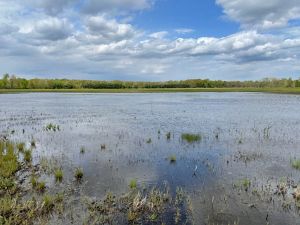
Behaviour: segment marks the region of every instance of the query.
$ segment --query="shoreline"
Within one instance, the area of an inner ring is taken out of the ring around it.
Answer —
[[[221,92],[219,93],[226,92],[249,92],[260,93],[295,94],[300,94],[300,88],[142,88],[140,89],[0,89],[0,94],[5,94],[36,93],[165,93],[196,92]]]

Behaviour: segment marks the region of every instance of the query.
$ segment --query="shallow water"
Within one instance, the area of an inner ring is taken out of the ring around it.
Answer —
[[[119,195],[128,191],[129,180],[136,179],[139,185],[152,186],[167,182],[173,191],[180,185],[191,197],[195,224],[233,224],[235,220],[240,224],[300,224],[299,212],[293,205],[294,201],[290,195],[285,198],[273,194],[278,183],[283,180],[292,180],[298,184],[300,180],[300,172],[291,167],[290,160],[294,158],[300,158],[300,96],[256,93],[174,93],[152,94],[71,94],[49,93],[34,93],[30,94],[0,94],[0,135],[13,131],[9,136],[18,141],[35,139],[37,144],[34,154],[35,159],[46,157],[54,159],[61,165],[66,175],[72,177],[74,168],[83,167],[85,183],[82,188],[82,194],[92,197],[102,198],[108,190]],[[199,133],[202,137],[202,142],[190,144],[181,140],[181,133]],[[244,178],[251,180],[250,190],[245,191],[233,186]],[[46,131],[45,126],[50,123],[59,124],[60,132]],[[286,211],[282,206],[287,200],[293,207]],[[176,156],[176,163],[170,163],[169,158],[172,154]],[[257,156],[253,159],[245,160],[240,155]],[[57,188],[53,180],[49,180],[50,188]],[[86,154],[80,154],[80,149],[83,145]],[[253,194],[254,190],[261,194],[259,198]],[[170,141],[166,137],[167,132],[171,132]],[[101,150],[103,143],[106,148]],[[146,142],[151,138],[151,143]]]

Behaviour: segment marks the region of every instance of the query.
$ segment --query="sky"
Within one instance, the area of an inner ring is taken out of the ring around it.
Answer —
[[[0,0],[0,74],[8,73],[27,78],[54,78],[110,80],[160,81],[171,80],[197,79],[246,80],[257,80],[267,77],[273,77],[278,78],[289,77],[296,79],[300,78],[300,7],[299,0],[267,0],[263,1],[259,0],[38,0]]]

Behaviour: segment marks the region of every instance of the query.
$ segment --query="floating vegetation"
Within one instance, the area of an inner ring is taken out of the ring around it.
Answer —
[[[182,140],[187,141],[185,142],[191,143],[198,142],[202,140],[202,136],[198,134],[183,133],[181,136]]]
[[[45,129],[47,130],[45,131],[54,131],[55,132],[60,130],[60,129],[59,125],[54,124],[50,123],[48,124],[47,124]]]
[[[76,180],[79,181],[83,178],[83,172],[82,168],[76,168],[75,173],[74,175]]]

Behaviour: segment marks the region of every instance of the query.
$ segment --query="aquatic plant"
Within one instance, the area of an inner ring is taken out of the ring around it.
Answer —
[[[171,136],[171,132],[168,132],[166,135],[167,140],[170,140]]]
[[[199,134],[183,133],[181,136],[182,140],[183,140],[189,143],[197,142],[201,141],[202,138],[203,137]]]
[[[32,151],[29,149],[28,149],[24,151],[24,160],[28,163],[32,161]]]
[[[137,186],[137,180],[136,179],[132,179],[129,184],[129,186],[131,189],[135,189]]]
[[[37,176],[32,176],[30,180],[30,182],[33,188],[35,188],[37,186],[38,182],[37,178],[35,177]]]
[[[46,125],[46,131],[55,131],[53,132],[58,131],[60,130],[60,129],[59,125],[54,124],[50,123]]]
[[[55,179],[57,182],[61,182],[63,178],[63,171],[60,169],[56,169],[54,173]]]
[[[74,175],[77,181],[81,180],[83,177],[83,170],[80,168],[76,168],[75,173]]]
[[[169,158],[170,163],[175,163],[176,161],[176,156],[175,155],[171,155]]]
[[[291,160],[291,166],[295,169],[300,170],[300,159],[293,159],[295,160]]]
[[[23,151],[25,147],[25,143],[23,142],[21,142],[17,144],[17,149],[22,152]]]
[[[152,141],[150,137],[146,142],[146,143],[150,144]]]
[[[31,147],[35,148],[36,146],[36,142],[33,138],[30,143],[31,145]]]
[[[20,164],[18,160],[18,157],[14,149],[14,144],[11,142],[2,142],[1,145],[2,146],[0,149],[0,177],[7,178],[11,177],[13,175],[17,172],[20,167]]]
[[[46,183],[43,181],[39,182],[38,181],[35,187],[35,189],[39,192],[44,192],[46,188]]]

